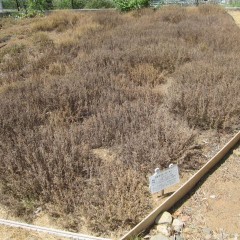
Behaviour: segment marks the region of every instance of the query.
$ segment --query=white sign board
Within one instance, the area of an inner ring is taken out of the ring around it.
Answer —
[[[155,174],[153,175],[149,178],[150,184],[150,190],[152,194],[155,193],[159,192],[170,186],[171,186],[179,182],[180,181],[179,174],[179,170],[177,165],[173,165],[166,169],[161,171],[158,169],[155,170]]]

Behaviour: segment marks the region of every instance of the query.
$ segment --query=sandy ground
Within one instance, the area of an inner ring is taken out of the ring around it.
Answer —
[[[0,239],[3,240],[58,240],[62,239],[64,238],[60,238],[54,237],[48,234],[46,234],[30,231],[19,229],[12,228],[1,226],[0,227]]]
[[[240,11],[228,11],[228,12],[233,18],[238,26],[240,27]]]
[[[235,236],[240,236],[240,176],[239,172],[240,160],[240,145],[234,151],[234,152],[227,157],[204,179],[200,182],[193,192],[176,207],[174,213],[177,217],[186,219],[186,225],[183,234],[184,239],[227,239],[239,239]]]

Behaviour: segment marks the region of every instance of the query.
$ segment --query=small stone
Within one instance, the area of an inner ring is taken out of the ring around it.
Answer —
[[[157,231],[162,234],[168,237],[169,236],[171,235],[171,229],[168,224],[160,224],[162,225],[157,225]]]
[[[213,232],[212,231],[210,228],[204,228],[203,227],[202,232],[207,235],[212,235]]]
[[[184,226],[184,222],[179,219],[174,219],[172,225],[173,228],[175,232],[181,232]]]
[[[181,219],[183,222],[186,222],[190,220],[190,216],[184,215],[186,216],[182,216]]]
[[[230,235],[228,239],[231,240],[239,240],[240,239],[238,234],[233,234],[231,235]]]
[[[169,238],[160,233],[154,236],[152,236],[150,240],[171,240]]]
[[[34,214],[38,215],[41,211],[42,213],[42,207],[38,207],[34,213]]]
[[[198,230],[196,228],[186,227],[188,228],[184,228],[183,231],[184,233],[189,235],[198,233]]]
[[[185,238],[180,235],[174,235],[173,238],[173,240],[185,240],[183,239]]]
[[[159,234],[158,233],[157,229],[155,228],[153,228],[151,229],[149,234],[152,236]]]
[[[180,209],[176,211],[175,211],[173,215],[173,216],[177,217],[181,215],[182,214],[182,210]]]
[[[187,234],[192,233],[193,229],[191,228],[185,228],[184,230],[184,234],[185,233]]]
[[[216,197],[216,195],[210,195],[211,200],[212,199],[215,199]]]
[[[155,223],[158,224],[166,224],[164,223],[168,224],[171,224],[172,222],[172,215],[168,212],[164,211],[166,212],[164,212],[161,214],[155,219]]]
[[[240,157],[240,151],[236,150],[233,150],[233,154],[239,157]]]
[[[205,240],[209,240],[212,239],[212,235],[211,234],[207,234],[205,237]]]
[[[142,238],[145,239],[150,239],[151,237],[151,235],[147,234],[149,235],[146,235]]]
[[[193,211],[194,210],[190,207],[185,207],[184,210],[184,214],[191,215],[192,215]]]

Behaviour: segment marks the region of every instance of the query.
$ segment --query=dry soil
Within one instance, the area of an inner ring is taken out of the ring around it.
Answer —
[[[239,171],[240,159],[240,146],[238,145],[228,157],[219,165],[217,169],[209,174],[197,187],[194,193],[191,194],[187,200],[185,199],[183,204],[179,208],[175,209],[175,215],[180,218],[186,219],[186,225],[183,234],[184,240],[191,239],[239,239],[235,236],[240,236],[240,179]]]

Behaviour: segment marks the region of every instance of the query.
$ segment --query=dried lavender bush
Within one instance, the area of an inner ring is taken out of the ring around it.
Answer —
[[[238,29],[228,15],[220,8],[205,6],[198,9],[190,10],[174,7],[153,11],[146,9],[127,14],[111,13],[74,14],[69,12],[57,13],[41,19],[34,20],[25,39],[10,43],[0,50],[0,180],[2,188],[2,203],[17,206],[17,214],[30,213],[35,206],[42,205],[53,215],[66,218],[65,227],[81,231],[82,225],[88,226],[89,231],[108,236],[114,231],[116,235],[138,223],[151,208],[151,198],[148,191],[148,176],[156,166],[166,167],[170,163],[178,163],[183,169],[198,168],[201,164],[201,149],[194,143],[199,130],[214,128],[223,131],[233,131],[233,126],[239,124],[240,100],[238,92],[240,71],[238,63],[240,37]],[[94,153],[94,149],[110,149],[116,156],[116,160],[104,159]],[[25,30],[24,20],[16,26]],[[170,77],[172,79],[167,90],[163,90]],[[13,23],[6,24],[4,19],[3,31]],[[25,207],[31,201],[33,205]]]

